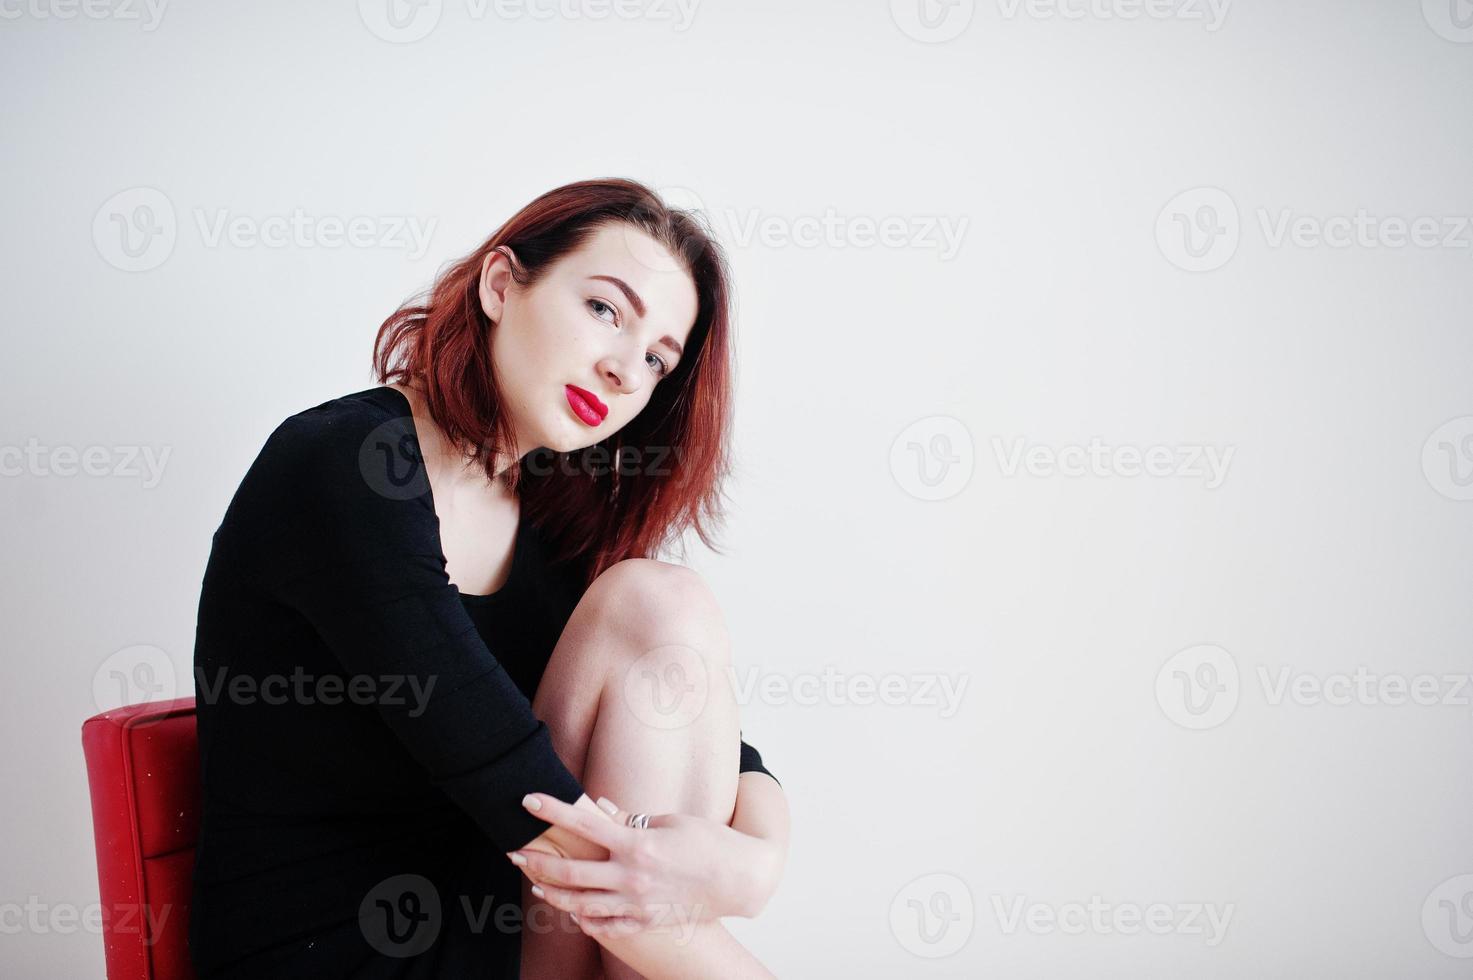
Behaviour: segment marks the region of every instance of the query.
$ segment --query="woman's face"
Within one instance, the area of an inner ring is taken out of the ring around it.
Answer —
[[[482,267],[479,299],[492,324],[491,351],[497,381],[510,413],[520,455],[542,446],[562,453],[591,446],[620,430],[646,406],[654,389],[678,365],[699,311],[694,279],[667,249],[641,230],[621,222],[601,225],[584,246],[560,259],[533,287],[524,287],[512,280],[508,258],[499,250],[489,253]]]

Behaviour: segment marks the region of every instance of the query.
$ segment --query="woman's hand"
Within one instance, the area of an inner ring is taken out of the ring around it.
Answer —
[[[588,860],[523,849],[508,855],[541,890],[544,902],[572,914],[587,935],[603,931],[622,933],[648,928],[686,929],[696,923],[727,916],[753,916],[766,899],[759,884],[769,878],[771,863],[782,859],[766,841],[745,834],[717,821],[684,814],[654,815],[645,829],[634,829],[625,825],[629,815],[604,798],[597,803],[603,812],[591,813],[537,792],[524,801],[539,818],[608,852],[607,860]]]
[[[554,825],[523,846],[522,850],[543,853],[554,857],[599,860],[606,859],[608,851],[594,843],[585,835],[580,835],[562,827]],[[553,800],[561,806],[591,815],[594,819],[606,819],[604,812],[585,794],[581,794],[571,807],[559,801]]]

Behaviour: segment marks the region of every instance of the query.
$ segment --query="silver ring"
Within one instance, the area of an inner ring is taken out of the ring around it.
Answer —
[[[633,813],[627,818],[626,822],[627,826],[636,829],[647,829],[650,818],[649,814],[639,813]]]

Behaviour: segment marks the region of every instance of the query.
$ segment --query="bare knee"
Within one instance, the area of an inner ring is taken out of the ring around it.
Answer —
[[[603,711],[621,708],[620,715],[640,721],[638,728],[692,734],[698,729],[735,723],[729,682],[730,644],[719,606],[703,578],[691,568],[660,561],[637,558],[616,563],[589,587],[601,623],[622,636],[606,666]]]
[[[625,806],[645,812],[697,814],[729,824],[736,798],[739,722],[734,689],[729,679],[730,645],[719,606],[701,575],[686,567],[650,559],[630,559],[611,566],[589,586],[570,621],[537,698],[547,711],[555,745],[591,795],[606,795]]]
[[[729,679],[730,644],[719,606],[701,575],[688,567],[650,559],[628,559],[611,566],[589,585],[569,621],[539,685],[533,707],[552,729],[555,748],[581,779],[595,723],[646,736],[656,732],[698,734],[709,728],[736,730],[734,695]]]
[[[590,585],[584,597],[602,628],[613,630],[628,641],[628,649],[637,655],[656,646],[678,644],[698,648],[711,662],[724,664],[729,651],[723,614],[713,592],[699,573],[688,567],[658,560],[638,558],[616,562]]]

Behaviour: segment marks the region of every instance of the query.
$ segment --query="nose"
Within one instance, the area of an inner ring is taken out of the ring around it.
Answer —
[[[628,394],[638,391],[644,381],[633,356],[623,357],[610,352],[599,361],[598,370],[601,376],[618,392]]]

